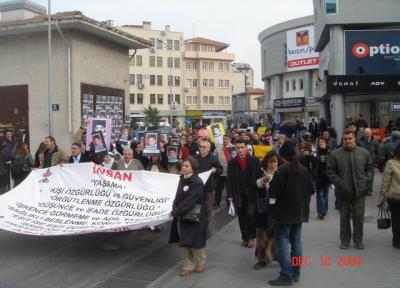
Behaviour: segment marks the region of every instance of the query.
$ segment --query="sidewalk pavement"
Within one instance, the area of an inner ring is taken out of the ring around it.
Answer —
[[[311,200],[310,222],[304,224],[302,234],[304,256],[310,256],[310,267],[302,269],[300,282],[294,283],[293,287],[316,288],[335,288],[340,287],[363,288],[399,288],[400,251],[391,247],[391,230],[378,230],[376,226],[377,210],[376,206],[378,193],[381,181],[380,176],[376,174],[374,192],[373,197],[367,197],[364,230],[365,250],[358,250],[352,245],[346,250],[339,249],[340,242],[339,237],[339,213],[334,208],[334,192],[330,192],[330,205],[328,214],[324,220],[318,220],[315,205],[315,194]],[[238,221],[235,219],[208,240],[206,249],[207,259],[206,270],[200,274],[195,273],[186,277],[177,276],[181,268],[181,263],[176,264],[173,268],[159,278],[148,287],[154,288],[158,287],[167,288],[213,288],[226,287],[233,288],[273,287],[268,285],[268,280],[275,279],[279,274],[280,268],[278,263],[274,262],[264,269],[256,271],[252,268],[256,261],[253,249],[241,247],[241,241]],[[325,256],[331,260],[331,267],[320,267],[320,256]],[[348,261],[356,257],[362,261],[361,265],[354,264],[347,267]],[[176,245],[171,245],[171,249],[180,249]]]

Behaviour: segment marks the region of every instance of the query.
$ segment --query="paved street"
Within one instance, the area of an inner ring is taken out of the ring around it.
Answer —
[[[208,269],[202,274],[197,274],[184,278],[177,276],[180,269],[180,256],[178,246],[166,244],[168,235],[168,222],[160,233],[153,233],[146,231],[137,231],[111,239],[113,243],[118,243],[124,248],[118,251],[109,251],[103,248],[105,243],[110,243],[109,235],[97,234],[69,237],[35,237],[19,235],[1,231],[0,235],[1,251],[0,259],[3,266],[0,272],[0,288],[87,287],[144,287],[153,281],[148,287],[178,287],[267,287],[267,281],[276,277],[279,271],[279,265],[275,262],[265,270],[257,271],[251,269],[255,262],[254,250],[240,247],[240,233],[236,219],[230,221],[224,208],[214,212],[213,225],[210,229],[211,236],[207,244]],[[295,286],[302,287],[344,287],[361,288],[378,287],[391,288],[398,287],[398,272],[400,268],[400,251],[391,247],[391,230],[380,231],[376,229],[377,194],[367,198],[367,205],[364,242],[366,250],[357,250],[352,246],[347,250],[339,250],[339,214],[333,207],[334,196],[331,190],[330,209],[325,221],[318,220],[315,210],[315,195],[312,199],[310,223],[303,225],[303,236],[304,256],[310,256],[311,267],[302,269],[301,281]],[[347,257],[360,256],[363,263],[358,267],[338,267],[337,260],[343,256]],[[329,256],[332,264],[329,268],[320,267],[320,256]],[[376,174],[375,192],[380,184],[380,177]],[[163,265],[161,270],[158,264]]]

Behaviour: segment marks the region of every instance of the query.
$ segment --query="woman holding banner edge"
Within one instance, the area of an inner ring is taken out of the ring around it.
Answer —
[[[207,228],[207,212],[204,199],[204,186],[203,181],[197,176],[198,163],[193,157],[189,156],[182,162],[182,176],[181,176],[170,216],[174,218],[171,227],[169,243],[174,243],[178,242],[180,247],[182,247],[183,259],[183,267],[180,276],[189,276],[193,271],[200,273],[204,271],[206,257],[205,252]],[[199,222],[193,222],[186,220],[184,216],[193,209],[197,205],[201,206],[199,218]]]

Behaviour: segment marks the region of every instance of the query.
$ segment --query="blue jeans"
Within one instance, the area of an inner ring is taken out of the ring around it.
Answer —
[[[322,183],[317,183],[316,188],[317,189],[316,198],[317,210],[318,214],[326,215],[328,210],[328,198],[329,188],[330,184],[325,182],[320,182]]]
[[[301,232],[302,224],[282,225],[274,225],[275,236],[276,252],[277,259],[280,264],[281,268],[280,277],[283,281],[292,281],[300,276],[300,266],[292,267],[292,257],[296,257],[303,256],[301,240]]]

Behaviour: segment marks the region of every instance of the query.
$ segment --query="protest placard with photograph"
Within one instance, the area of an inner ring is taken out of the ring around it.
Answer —
[[[159,133],[155,132],[148,132],[145,134],[144,141],[144,146],[143,155],[148,156],[155,155],[159,155],[160,153]]]
[[[89,118],[89,121],[86,128],[87,129],[86,140],[86,150],[89,151],[90,149],[90,144],[92,141],[91,137],[94,132],[96,132],[101,131],[106,145],[106,147],[110,147],[112,130],[112,120],[109,118]]]
[[[231,147],[227,147],[228,153],[229,151],[230,159],[231,159],[235,158],[237,155],[237,151],[235,146],[229,146]]]
[[[178,161],[178,153],[179,147],[175,146],[169,146],[168,145],[167,150],[168,163],[177,163]]]
[[[122,146],[126,146],[127,145],[129,141],[129,137],[130,125],[128,124],[124,124],[121,130],[120,139],[119,137],[119,142]]]
[[[216,144],[223,144],[223,136],[225,133],[223,123],[219,122],[220,123],[217,123],[207,126],[207,130],[209,131],[210,136],[210,140]]]
[[[97,154],[108,151],[107,150],[106,143],[105,144],[104,137],[102,131],[96,131],[98,132],[93,132],[91,136],[94,149],[96,154]]]
[[[169,145],[174,146],[179,146],[180,138],[178,137],[171,137],[169,143]]]

